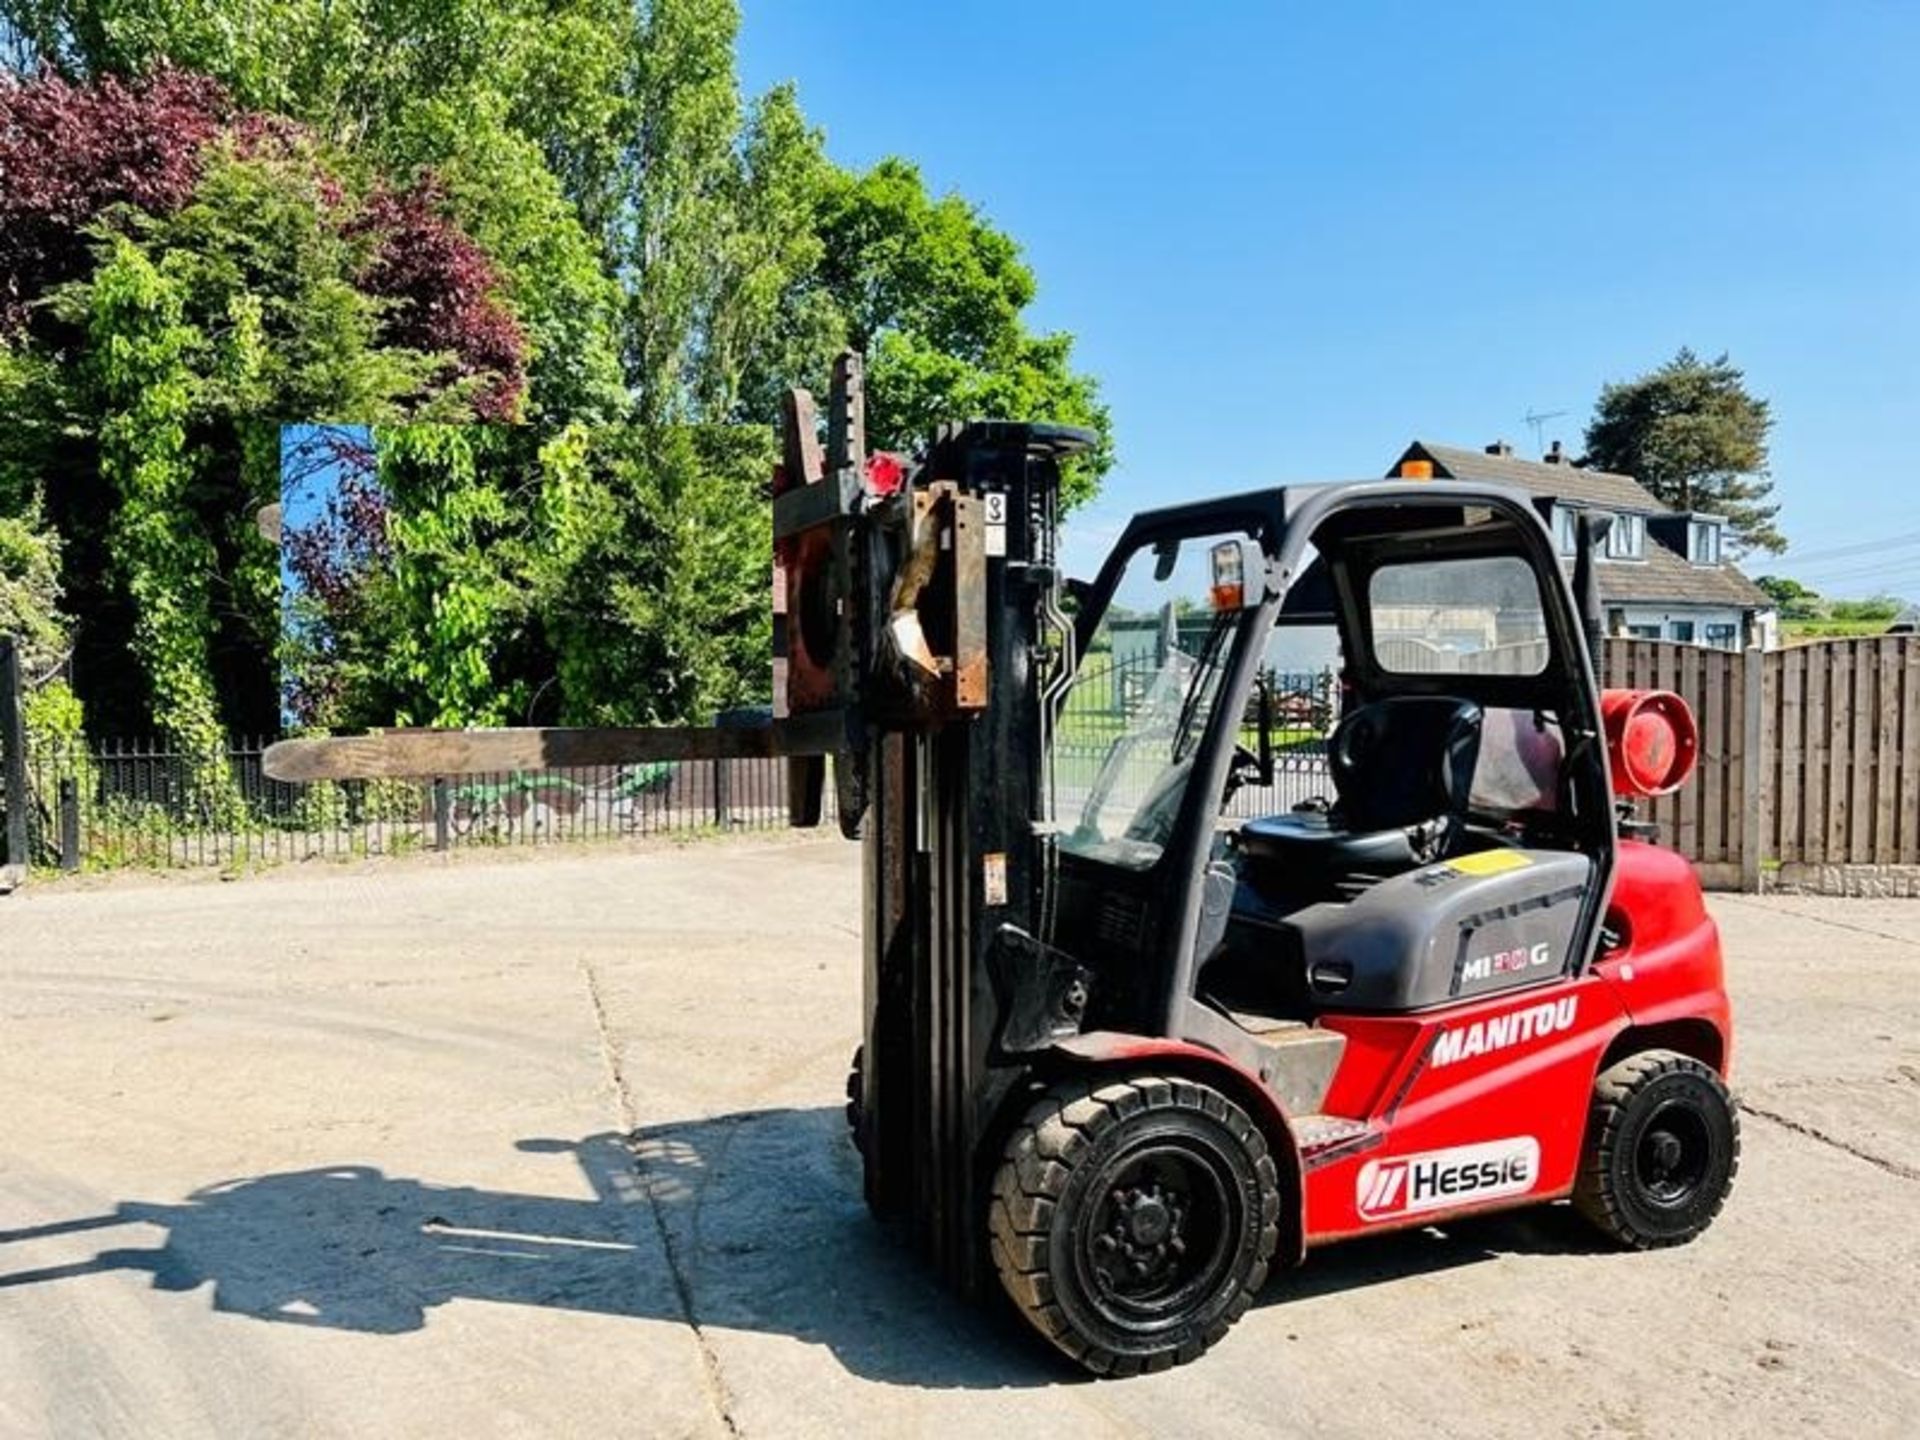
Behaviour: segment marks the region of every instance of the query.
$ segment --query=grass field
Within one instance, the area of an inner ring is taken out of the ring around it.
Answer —
[[[1830,639],[1871,637],[1886,633],[1889,622],[1883,619],[1869,620],[1836,620],[1782,621],[1781,628],[1783,640],[1788,644]]]

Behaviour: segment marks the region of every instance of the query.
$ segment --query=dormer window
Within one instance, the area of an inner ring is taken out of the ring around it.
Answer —
[[[1695,519],[1689,523],[1689,558],[1695,565],[1718,565],[1721,561],[1721,526],[1718,521]]]
[[[1606,543],[1606,554],[1609,559],[1638,560],[1644,558],[1645,517],[1637,514],[1617,514],[1609,531]]]
[[[1554,524],[1557,547],[1562,556],[1574,556],[1577,552],[1577,540],[1576,511],[1563,504],[1559,504],[1554,507]]]

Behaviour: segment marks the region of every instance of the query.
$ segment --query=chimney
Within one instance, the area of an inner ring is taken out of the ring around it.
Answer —
[[[1502,438],[1484,447],[1486,455],[1505,457],[1512,455],[1512,446]]]
[[[1557,465],[1564,463],[1565,459],[1561,441],[1556,439],[1551,444],[1550,448],[1543,458],[1544,463]]]

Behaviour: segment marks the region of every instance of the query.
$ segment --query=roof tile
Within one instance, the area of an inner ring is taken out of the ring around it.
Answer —
[[[1659,512],[1666,509],[1654,495],[1629,476],[1584,468],[1568,463],[1553,464],[1416,440],[1402,458],[1427,458],[1433,461],[1438,477],[1512,486],[1539,495],[1630,511]]]

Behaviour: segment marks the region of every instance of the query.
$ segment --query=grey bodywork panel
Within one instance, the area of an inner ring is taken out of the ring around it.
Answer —
[[[1310,904],[1278,922],[1304,968],[1309,990],[1319,1004],[1344,1011],[1393,1012],[1416,1010],[1522,987],[1565,974],[1592,868],[1589,858],[1569,851],[1491,850],[1442,862],[1377,882],[1349,902]]]

